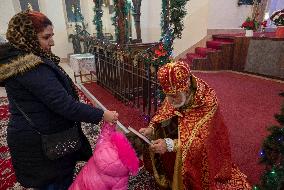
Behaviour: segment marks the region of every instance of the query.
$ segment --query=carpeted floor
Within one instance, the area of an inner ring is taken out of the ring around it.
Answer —
[[[231,148],[233,160],[248,177],[249,181],[253,183],[257,183],[264,166],[259,165],[258,161],[262,140],[268,135],[266,128],[273,124],[278,124],[274,119],[274,114],[280,112],[281,105],[284,101],[278,94],[284,91],[284,83],[277,82],[270,80],[266,80],[259,78],[246,75],[227,72],[222,72],[218,73],[195,73],[195,75],[205,80],[209,85],[215,89],[217,94],[226,125],[228,126],[230,137]]]
[[[98,99],[106,108],[106,109],[118,111],[119,115],[119,121],[126,127],[130,126],[133,128],[138,129],[142,127],[147,127],[147,123],[145,119],[145,115],[138,109],[132,107],[119,101],[119,100],[115,99],[111,93],[95,83],[85,83],[84,85],[86,89]]]
[[[208,73],[194,72],[195,75],[205,80],[209,85],[215,89],[217,94],[226,125],[228,126],[233,160],[248,177],[249,181],[254,184],[257,183],[264,167],[258,164],[259,153],[262,141],[267,134],[266,128],[275,122],[273,116],[280,111],[281,103],[281,98],[277,95],[284,90],[284,83],[269,80],[265,80],[260,78],[247,75],[230,72],[212,72]],[[117,110],[120,115],[119,120],[126,126],[130,125],[136,128],[144,126],[143,116],[139,110],[130,108],[113,98],[113,96],[103,88],[93,83],[89,83],[84,85],[96,98],[110,110]]]

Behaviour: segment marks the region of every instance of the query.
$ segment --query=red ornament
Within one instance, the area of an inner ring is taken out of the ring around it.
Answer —
[[[158,49],[155,50],[155,55],[156,57],[160,57],[165,56],[167,52],[165,51],[163,46],[161,43],[158,48]]]
[[[261,24],[261,26],[266,27],[267,27],[267,21],[263,21]]]

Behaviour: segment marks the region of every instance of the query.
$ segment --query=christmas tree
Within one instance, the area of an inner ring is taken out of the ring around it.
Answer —
[[[271,126],[268,130],[271,133],[267,136],[263,142],[262,148],[260,154],[261,158],[261,163],[267,165],[264,174],[262,175],[260,185],[254,186],[253,189],[256,190],[279,190],[284,189],[284,102],[281,109],[280,114],[275,114],[275,118],[278,123],[278,125]],[[279,95],[284,97],[284,91]]]

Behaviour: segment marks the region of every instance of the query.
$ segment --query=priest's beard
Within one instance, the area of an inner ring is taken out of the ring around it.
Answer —
[[[172,102],[172,104],[174,108],[179,108],[183,106],[184,105],[185,105],[187,97],[186,99],[186,93],[184,92],[180,92],[180,95],[179,93],[181,100],[180,101],[176,103],[174,99]]]

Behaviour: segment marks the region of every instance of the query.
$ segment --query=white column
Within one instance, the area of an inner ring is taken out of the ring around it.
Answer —
[[[142,1],[141,6],[141,16],[140,20],[141,28],[141,36],[143,43],[151,42],[155,42],[159,41],[161,32],[160,22],[161,18],[160,14],[161,12],[162,3],[161,0],[154,0],[150,1]]]
[[[49,1],[51,0],[40,0],[39,4],[41,12],[45,14],[52,22],[54,27],[54,37],[55,45],[52,49],[53,53],[62,58],[67,58],[67,54],[71,53],[73,52],[73,48],[71,43],[68,43],[68,38],[66,22],[64,12],[65,7],[63,1],[64,0]]]
[[[5,37],[8,26],[8,23],[11,18],[16,14],[16,12],[14,8],[13,2],[10,0],[1,0],[0,7],[1,12],[0,21],[0,35],[4,37]]]

